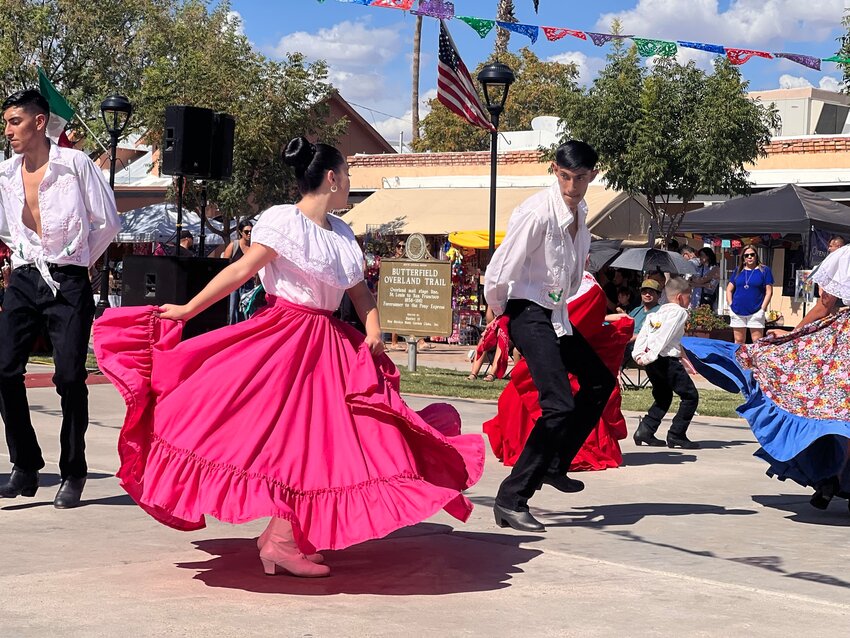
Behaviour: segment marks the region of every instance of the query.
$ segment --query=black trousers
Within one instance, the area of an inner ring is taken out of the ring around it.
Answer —
[[[680,397],[679,409],[673,419],[669,432],[675,435],[685,435],[698,406],[699,394],[693,382],[681,362],[680,358],[662,357],[644,367],[652,386],[653,404],[642,421],[642,427],[649,429],[654,434],[658,429],[662,420],[670,408],[674,393]]]
[[[512,341],[525,359],[538,392],[542,413],[533,428],[524,448],[510,474],[501,484],[495,503],[512,510],[527,510],[527,502],[540,487],[546,474],[563,475],[598,421],[615,385],[614,377],[591,347],[574,327],[572,335],[557,337],[551,322],[551,311],[527,300],[510,300],[505,310],[510,319],[509,330]],[[581,389],[573,396],[567,373],[575,374]]]
[[[31,420],[24,382],[25,367],[33,344],[42,328],[46,327],[53,345],[55,369],[53,381],[60,396],[63,417],[60,433],[60,452],[59,467],[62,478],[87,476],[84,435],[88,426],[88,392],[85,382],[87,374],[85,365],[89,339],[95,308],[87,268],[75,266],[51,267],[51,275],[60,288],[55,297],[37,269],[30,266],[16,268],[6,293],[0,318],[0,411],[5,425],[7,442],[13,466],[26,471],[40,470],[45,465]]]

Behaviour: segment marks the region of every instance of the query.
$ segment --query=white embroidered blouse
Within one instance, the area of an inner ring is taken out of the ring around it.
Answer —
[[[0,238],[11,248],[13,268],[29,264],[35,265],[55,295],[58,288],[49,273],[48,264],[73,265],[89,268],[103,253],[120,229],[114,196],[100,169],[81,151],[60,147],[51,142],[47,167],[38,192],[42,231],[41,237],[22,222],[25,196],[21,172],[23,157],[18,154],[0,164]]]
[[[278,205],[265,210],[253,228],[252,243],[259,243],[275,251],[279,257],[260,270],[260,278],[266,292],[295,304],[317,309],[337,310],[346,290],[363,280],[363,254],[348,223],[333,215],[327,215],[332,230],[325,229],[305,217],[295,205]]]
[[[828,255],[811,276],[812,281],[820,286],[822,290],[842,300],[844,304],[850,305],[850,243]]]

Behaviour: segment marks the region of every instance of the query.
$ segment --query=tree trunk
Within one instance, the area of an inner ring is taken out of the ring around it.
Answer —
[[[412,142],[418,141],[420,136],[419,101],[419,85],[420,63],[422,17],[420,14],[416,19],[413,46],[412,77],[411,112],[411,136]],[[403,151],[400,147],[399,152]]]
[[[504,22],[517,22],[515,15],[515,9],[513,0],[498,0],[497,20]],[[497,55],[506,53],[510,37],[510,32],[504,29],[497,28],[497,33],[495,41],[494,52]]]

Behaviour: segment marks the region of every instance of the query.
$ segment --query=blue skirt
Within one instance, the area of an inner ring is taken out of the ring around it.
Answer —
[[[850,495],[850,421],[844,419],[850,397],[846,387],[850,336],[850,314],[846,310],[837,317],[831,317],[807,326],[804,330],[778,338],[768,337],[749,347],[710,339],[684,338],[682,344],[691,362],[700,374],[717,386],[731,392],[741,392],[745,400],[736,410],[749,424],[761,447],[754,455],[768,462],[767,474],[783,480],[790,479],[804,486],[817,487],[827,480],[838,478],[840,493]],[[830,413],[843,417],[829,419]]]

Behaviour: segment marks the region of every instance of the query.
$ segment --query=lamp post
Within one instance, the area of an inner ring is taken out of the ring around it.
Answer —
[[[114,190],[114,183],[117,147],[119,137],[126,127],[132,113],[133,107],[127,98],[118,94],[107,97],[101,104],[100,109],[105,126],[110,135],[110,145],[109,149],[110,163],[109,186]],[[96,316],[101,316],[106,308],[110,306],[108,298],[109,290],[109,273],[108,256],[109,248],[108,245],[103,255],[103,264],[101,274],[100,296],[96,308]]]
[[[489,229],[489,251],[491,259],[495,250],[496,200],[497,154],[499,117],[503,110],[510,86],[515,80],[514,74],[508,66],[499,62],[494,62],[484,67],[478,75],[478,80],[483,89],[487,109],[490,114],[493,127],[491,134],[491,171],[490,194]]]

